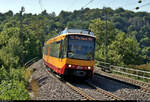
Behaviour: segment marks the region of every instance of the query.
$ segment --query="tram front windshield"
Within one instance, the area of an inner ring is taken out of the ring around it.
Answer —
[[[69,38],[68,50],[67,53],[68,51],[67,55],[68,53],[68,58],[78,59],[89,60],[93,60],[94,58],[94,47],[95,49],[94,44],[95,46],[94,42],[95,44],[95,38],[87,36],[75,35],[70,35]]]

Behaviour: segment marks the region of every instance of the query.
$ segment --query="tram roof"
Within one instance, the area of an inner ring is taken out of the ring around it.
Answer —
[[[97,37],[93,35],[95,34],[94,33],[87,29],[67,29],[67,28],[61,32],[55,36],[55,37],[49,39],[48,41],[51,39],[52,39],[60,35],[73,35],[71,34],[75,35],[73,34],[82,35],[90,36],[93,37]]]
[[[81,34],[86,35],[93,36],[94,38],[94,33],[87,29],[67,29],[66,27],[66,29],[59,33],[57,36],[64,34],[74,34],[72,33],[76,34],[80,34],[83,35]]]

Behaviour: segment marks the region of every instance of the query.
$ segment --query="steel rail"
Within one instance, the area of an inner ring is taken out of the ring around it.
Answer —
[[[95,100],[95,99],[88,95],[84,92],[78,88],[74,86],[68,82],[64,82],[74,90],[84,97],[89,100]]]
[[[52,77],[64,83],[70,87],[79,94],[84,97],[88,100],[96,100],[96,99],[86,94],[85,92],[74,86],[69,82],[66,81],[62,79],[58,76],[50,71],[46,69],[47,72],[52,74],[53,76]],[[86,82],[89,86],[95,89],[96,89],[97,92],[104,94],[109,97],[110,97],[115,100],[124,100],[119,97],[109,92],[97,87],[93,84],[88,82]]]
[[[88,100],[96,100],[94,98],[88,95],[84,92],[78,88],[74,86],[70,83],[65,81],[65,80],[62,79],[58,76],[50,71],[46,68],[47,73],[51,73],[52,74],[51,77],[52,77],[57,80],[57,81],[62,82],[67,85],[72,89],[82,96]]]
[[[97,90],[95,91],[105,94],[107,96],[108,96],[116,100],[125,100],[115,95],[110,92],[109,92],[97,87],[93,84],[89,82],[86,83]]]

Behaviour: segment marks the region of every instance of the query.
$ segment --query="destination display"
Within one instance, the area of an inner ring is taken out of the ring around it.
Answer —
[[[72,35],[71,34],[70,39],[75,40],[79,40],[92,41],[94,40],[94,38],[86,36],[80,36],[76,35]]]

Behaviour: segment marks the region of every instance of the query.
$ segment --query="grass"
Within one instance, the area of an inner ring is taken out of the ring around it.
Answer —
[[[25,73],[24,77],[26,82],[28,82],[28,86],[29,84],[31,88],[34,95],[34,96],[38,96],[38,88],[39,90],[38,82],[34,79],[32,77],[33,70],[28,68],[27,68],[25,72]]]

